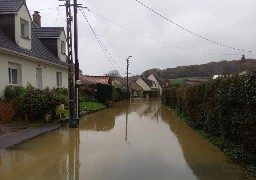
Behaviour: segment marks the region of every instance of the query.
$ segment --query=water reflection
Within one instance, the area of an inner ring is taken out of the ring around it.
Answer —
[[[80,129],[85,130],[102,131],[108,131],[114,128],[115,124],[115,112],[110,110],[111,109],[107,109],[102,112],[99,112],[86,117],[84,120],[84,124],[83,122],[80,126]],[[103,114],[107,114],[108,115],[103,115]]]
[[[63,129],[61,130],[54,131],[46,134],[12,147],[7,150],[0,150],[0,156],[2,159],[3,163],[0,164],[0,179],[16,180],[17,179],[79,179],[79,139],[79,129]]]
[[[199,134],[184,123],[177,119],[174,114],[170,113],[166,108],[161,108],[161,116],[164,121],[168,123],[171,131],[176,134],[178,140],[183,152],[184,157],[195,175],[200,179],[256,179],[252,177],[247,177],[246,173],[242,169],[241,167],[235,164],[231,163],[225,155],[218,149],[206,140],[202,138]]]

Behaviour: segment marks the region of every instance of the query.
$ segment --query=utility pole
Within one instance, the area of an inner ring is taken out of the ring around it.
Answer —
[[[127,70],[126,74],[127,72],[127,77],[126,81],[127,85],[127,101],[129,101],[129,87],[128,80],[128,76],[129,72],[128,74],[129,64],[129,58],[133,56],[128,56],[126,60],[127,62]]]
[[[75,101],[76,107],[76,118],[79,118],[79,113],[80,109],[79,102],[79,69],[78,52],[78,36],[77,19],[77,9],[78,7],[77,0],[74,0],[74,48],[75,64],[75,91],[76,97]],[[79,120],[78,123],[79,125]]]
[[[68,76],[69,94],[69,118],[70,124],[74,116],[74,91],[73,66],[73,60],[72,43],[72,21],[73,19],[71,15],[70,0],[66,0],[66,5],[65,3],[66,8],[67,24],[67,46],[68,54],[67,58],[68,64]]]

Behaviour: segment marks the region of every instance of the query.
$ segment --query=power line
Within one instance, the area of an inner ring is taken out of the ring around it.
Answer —
[[[185,31],[186,31],[198,37],[208,41],[210,42],[218,45],[221,46],[232,49],[245,52],[252,53],[252,51],[250,51],[246,50],[233,47],[226,45],[222,43],[217,42],[200,35],[199,34],[192,31],[176,23],[168,18],[157,12],[151,8],[144,4],[138,0],[134,0],[136,1],[140,4],[146,8],[159,16],[164,19],[173,24],[177,26]]]
[[[171,44],[167,42],[160,40],[157,39],[143,34],[131,29],[117,23],[102,16],[98,14],[91,11],[88,11],[91,13],[105,20],[106,21],[115,25],[122,29],[126,30],[132,33],[145,38],[152,40],[161,44],[167,45],[175,48],[187,51],[198,53],[208,54],[213,55],[224,55],[222,56],[231,55],[239,55],[239,56],[242,54],[237,54],[219,53],[209,52],[196,50],[183,47]]]
[[[109,29],[106,24],[104,20],[102,18],[98,18],[100,17],[94,15],[94,16],[98,23],[99,27],[100,34],[106,41],[106,42],[109,46],[112,52],[116,55],[115,59],[116,59],[116,56],[119,59],[123,59],[120,56],[120,51],[112,37],[111,37],[109,33]],[[98,7],[96,0],[86,0],[88,4],[92,6],[90,9],[90,11],[92,10],[96,12],[98,13],[96,14],[102,14],[100,9]],[[116,63],[117,60],[112,59]],[[120,67],[118,64],[117,67],[118,65],[120,69]],[[121,63],[123,63],[122,60]]]
[[[114,58],[112,58],[112,57],[108,52],[106,48],[103,44],[101,40],[99,38],[97,34],[89,22],[88,18],[87,18],[83,9],[79,9],[83,16],[87,22],[97,41],[104,54],[112,66],[118,71],[114,66],[114,64],[109,60]],[[124,72],[124,71],[123,69],[119,67],[120,70]]]

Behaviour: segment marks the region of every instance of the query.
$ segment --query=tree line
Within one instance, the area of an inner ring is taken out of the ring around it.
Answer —
[[[179,66],[174,68],[170,68],[164,69],[163,70],[155,68],[144,71],[141,75],[146,77],[153,73],[157,73],[161,75],[164,78],[168,79],[172,79],[190,77],[211,77],[214,75],[223,75],[238,74],[244,71],[249,71],[255,69],[256,69],[256,60],[254,59],[247,59],[245,60],[233,60],[231,61],[223,60],[219,62],[210,62],[206,64],[197,65],[183,66]],[[132,78],[136,78],[139,76],[133,76],[135,77],[130,77]]]

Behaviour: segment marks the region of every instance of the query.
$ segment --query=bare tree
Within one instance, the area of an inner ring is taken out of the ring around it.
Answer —
[[[109,71],[109,72],[105,74],[106,76],[115,77],[121,77],[121,76],[118,70],[111,70],[113,71]]]

